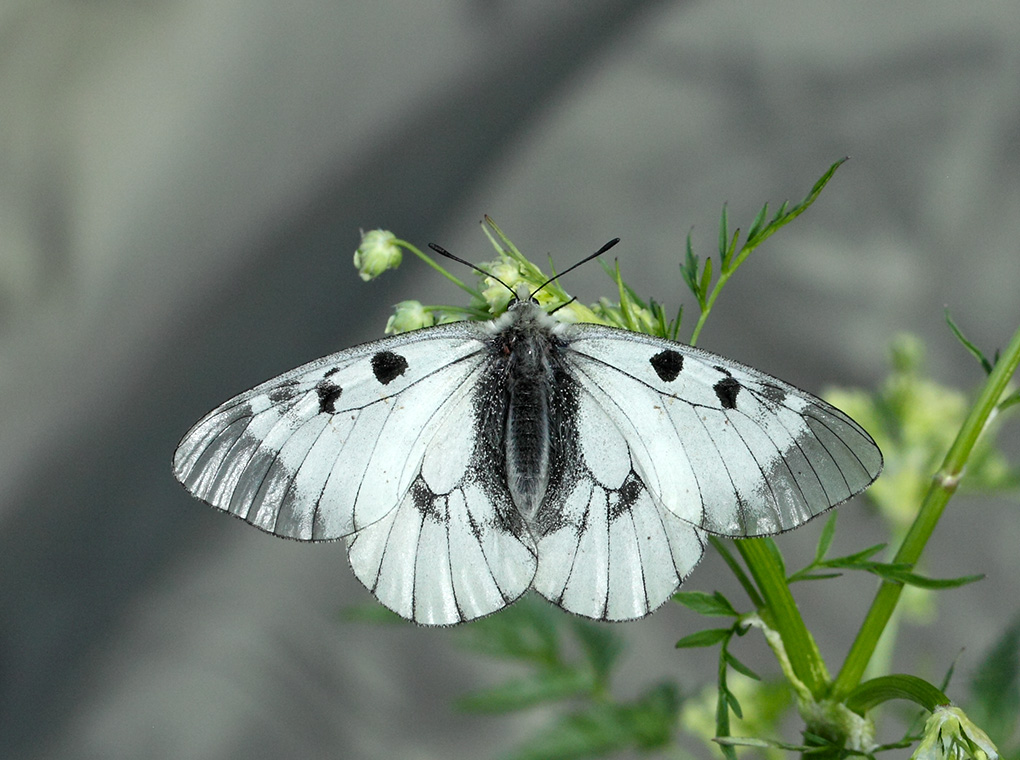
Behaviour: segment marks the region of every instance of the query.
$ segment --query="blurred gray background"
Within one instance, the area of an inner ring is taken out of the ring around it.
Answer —
[[[763,202],[798,201],[833,160],[852,155],[815,207],[762,248],[726,290],[700,344],[816,391],[830,385],[874,385],[885,375],[887,341],[900,330],[928,340],[932,373],[943,382],[972,388],[980,373],[943,327],[944,304],[977,343],[989,349],[1006,343],[1020,315],[1020,8],[1014,0],[965,4],[950,0],[830,2],[412,2],[158,1],[6,3],[0,21],[0,756],[22,758],[486,757],[545,721],[541,713],[499,720],[452,713],[452,697],[513,671],[455,650],[450,631],[340,623],[339,610],[370,598],[352,577],[341,545],[309,546],[268,537],[191,499],[171,476],[170,460],[178,438],[207,410],[245,388],[312,358],[380,335],[392,302],[456,302],[460,295],[407,256],[402,270],[364,286],[349,263],[361,228],[385,227],[422,247],[432,240],[473,261],[492,257],[477,224],[486,212],[536,261],[551,253],[562,268],[616,235],[624,240],[613,252],[636,289],[672,306],[688,298],[677,270],[689,228],[702,255],[714,250],[720,205],[745,229]],[[909,629],[893,667],[937,679],[958,654],[959,683],[1017,609],[1017,504],[971,496],[953,502],[927,555],[933,575],[988,573],[980,588],[944,593],[935,625]],[[669,605],[646,621],[619,627],[630,643],[622,695],[654,678],[677,677],[692,688],[714,671],[713,654],[674,651],[675,639],[705,625],[696,616]],[[856,578],[805,590],[801,605],[833,669],[837,668],[875,587]],[[882,537],[878,523],[853,502],[843,508],[838,548],[850,551]],[[598,266],[589,266],[564,284],[584,301],[612,294]],[[730,588],[718,558],[708,556],[687,585],[692,589]],[[808,557],[822,524],[816,522],[779,540],[793,558]],[[772,671],[768,651],[749,635],[741,655]]]

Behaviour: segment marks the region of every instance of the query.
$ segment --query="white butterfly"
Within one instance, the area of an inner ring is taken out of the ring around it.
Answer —
[[[864,490],[882,470],[882,455],[871,437],[847,415],[812,395],[740,363],[683,344],[615,328],[558,322],[525,294],[495,321],[445,324],[363,344],[304,365],[232,399],[207,415],[183,438],[174,457],[175,476],[197,497],[275,535],[309,541],[345,539],[353,572],[384,606],[420,624],[454,624],[501,610],[532,588],[565,610],[593,619],[619,621],[643,617],[668,600],[702,557],[706,533],[735,537],[770,535],[791,529]]]

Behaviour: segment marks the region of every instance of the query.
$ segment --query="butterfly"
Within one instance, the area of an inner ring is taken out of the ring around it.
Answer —
[[[488,322],[458,322],[421,329],[356,346],[306,364],[243,393],[210,412],[185,435],[174,454],[174,474],[194,496],[277,536],[307,541],[345,540],[352,572],[385,607],[418,624],[448,626],[497,612],[532,589],[563,609],[596,620],[621,621],[644,617],[670,599],[701,558],[708,534],[740,538],[775,534],[791,529],[863,491],[882,471],[882,454],[870,435],[847,415],[811,394],[741,363],[678,342],[605,326],[558,321],[522,289],[504,314]]]

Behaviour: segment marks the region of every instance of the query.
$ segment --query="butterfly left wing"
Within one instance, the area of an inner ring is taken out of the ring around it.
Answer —
[[[195,425],[179,444],[174,461],[175,475],[195,496],[277,536],[316,541],[348,537],[348,556],[356,575],[384,605],[419,623],[450,624],[487,614],[506,606],[529,588],[535,569],[535,545],[491,463],[491,436],[480,435],[486,373],[491,363],[485,342],[489,336],[477,323],[463,322],[416,331],[355,347],[304,365],[226,402]]]
[[[569,350],[563,353],[563,362],[580,388],[594,399],[626,441],[634,467],[654,501],[683,520],[710,533],[738,537],[775,534],[797,526],[864,490],[881,473],[882,455],[872,438],[843,412],[812,395],[767,374],[712,353],[678,343],[631,332],[592,325],[576,325],[568,333]]]
[[[382,604],[404,617],[422,624],[454,624],[490,614],[512,603],[531,586],[536,566],[536,548],[530,531],[510,497],[501,469],[492,465],[503,456],[494,447],[502,438],[493,437],[482,422],[493,393],[493,377],[483,374],[473,386],[459,396],[446,419],[431,438],[419,471],[397,507],[383,518],[348,537],[348,556],[355,574]]]

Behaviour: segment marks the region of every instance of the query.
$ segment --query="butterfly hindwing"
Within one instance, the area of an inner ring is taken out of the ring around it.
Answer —
[[[574,331],[563,361],[580,387],[592,396],[628,444],[635,470],[658,502],[680,518],[711,533],[737,537],[775,534],[796,526],[861,492],[881,472],[882,456],[870,436],[851,419],[824,401],[766,374],[711,353],[669,341],[616,329],[585,325]]]
[[[667,601],[702,557],[704,532],[662,507],[659,499],[653,498],[638,472],[629,443],[596,397],[581,389],[574,393],[576,400],[571,418],[572,436],[576,442],[556,488],[552,488],[536,518],[539,564],[533,587],[546,598],[566,610],[589,618],[617,621],[643,617]]]
[[[357,578],[386,606],[409,619],[426,624],[453,624],[488,614],[509,605],[531,586],[536,566],[536,553],[530,530],[512,502],[498,469],[486,466],[488,440],[478,422],[481,407],[487,403],[485,383],[467,387],[430,440],[419,473],[395,510],[348,538],[349,558]]]

